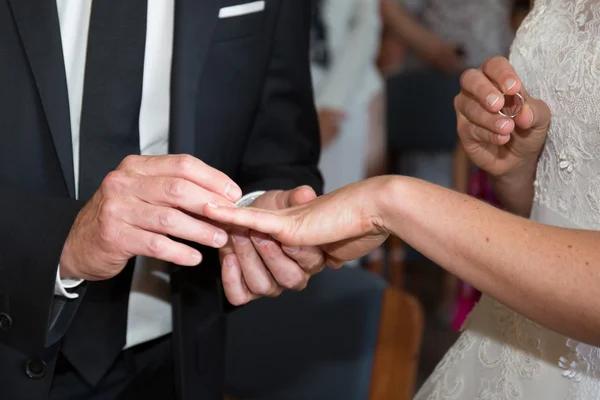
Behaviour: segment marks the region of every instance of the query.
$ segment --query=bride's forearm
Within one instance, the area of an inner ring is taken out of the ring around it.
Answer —
[[[401,238],[444,268],[510,307],[533,320],[565,335],[600,346],[600,244],[600,232],[565,229],[543,225],[496,209],[478,200],[428,183],[405,177],[392,177],[383,184],[379,197],[381,217],[387,230]]]

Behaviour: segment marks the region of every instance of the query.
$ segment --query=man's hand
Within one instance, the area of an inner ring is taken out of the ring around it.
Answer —
[[[238,228],[231,231],[231,241],[224,247],[220,251],[222,267],[222,279],[226,296],[232,305],[241,305],[261,297],[274,297],[280,295],[284,289],[295,290],[301,290],[305,288],[310,277],[324,269],[324,256],[322,250],[318,247],[310,247],[290,248],[282,247],[279,242],[264,234]],[[316,198],[315,192],[310,187],[301,187],[288,191],[269,191],[253,202],[252,207],[270,210],[281,210],[306,203]]]
[[[80,212],[67,238],[60,260],[61,277],[66,278],[76,278],[88,280],[102,280],[111,278],[121,272],[129,259],[135,256],[145,256],[159,259],[184,266],[194,266],[200,263],[202,256],[197,250],[168,238],[172,236],[216,248],[226,245],[228,237],[225,231],[197,218],[203,215],[203,206],[209,202],[232,206],[241,196],[241,189],[223,173],[190,156],[184,155],[168,155],[159,157],[139,156],[128,156],[116,170],[107,175],[98,190]]]
[[[318,115],[319,125],[321,137],[321,143],[323,147],[328,146],[339,134],[341,121],[345,118],[345,114],[341,111],[336,109],[328,108],[322,108],[318,110]]]

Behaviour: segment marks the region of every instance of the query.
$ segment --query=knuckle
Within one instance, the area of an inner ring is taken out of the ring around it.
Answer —
[[[263,279],[257,280],[251,289],[253,293],[260,296],[271,297],[276,296],[277,291],[279,290],[277,286],[269,279]]]
[[[120,215],[121,207],[120,203],[118,201],[111,199],[107,199],[101,204],[100,220],[106,222],[114,220]]]
[[[504,58],[500,56],[491,56],[493,57],[488,57],[488,58],[484,60],[481,67],[484,71],[489,69],[489,68],[495,64],[496,64],[501,60]]]
[[[228,295],[228,300],[230,304],[236,307],[238,307],[246,304],[250,301],[249,300],[239,295]]]
[[[162,236],[158,235],[153,235],[147,242],[146,244],[149,255],[155,258],[157,258],[161,255],[164,250],[165,246],[164,241]]]
[[[121,171],[115,170],[108,173],[102,181],[101,188],[105,194],[109,194],[117,192],[124,188],[126,185],[126,181],[127,175]]]
[[[170,179],[166,179],[164,185],[165,185],[164,189],[165,193],[169,198],[178,199],[184,196],[186,190],[185,186],[185,181],[175,178]]]
[[[475,116],[476,118],[476,114],[475,107],[472,105],[474,104],[470,104],[463,107],[463,114],[469,122],[474,120]]]
[[[296,291],[301,291],[307,287],[308,281],[308,276],[305,274],[298,273],[289,278],[281,285],[286,289]]]
[[[467,85],[474,79],[477,74],[478,76],[477,70],[473,69],[474,68],[469,68],[462,73],[460,77],[460,84],[463,88]]]
[[[460,111],[461,101],[461,94],[459,94],[454,97],[453,104],[456,111]]]
[[[473,137],[474,138],[480,138],[480,128],[474,124],[468,124],[470,125],[468,129],[469,135]]]
[[[473,91],[476,98],[480,100],[485,100],[490,93],[489,85],[484,80],[476,85],[475,86]]]
[[[192,156],[185,154],[181,154],[183,155],[179,155],[175,156],[173,161],[175,166],[175,169],[181,173],[186,173],[190,171],[194,168],[196,161]]]
[[[163,229],[170,229],[176,226],[176,221],[177,217],[175,211],[167,208],[168,209],[163,209],[157,212],[156,219],[159,225]]]
[[[119,166],[120,169],[129,169],[131,168],[138,163],[141,157],[142,156],[136,155],[127,155],[122,161]]]

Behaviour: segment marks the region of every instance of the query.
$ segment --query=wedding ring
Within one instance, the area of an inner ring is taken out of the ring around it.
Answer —
[[[504,117],[510,118],[514,118],[519,115],[522,111],[524,107],[525,103],[525,101],[523,97],[520,93],[516,93],[515,96],[519,99],[520,103],[520,105],[517,110],[514,113],[510,114],[506,114],[501,110],[497,113]],[[505,97],[506,99],[506,94],[503,94]]]

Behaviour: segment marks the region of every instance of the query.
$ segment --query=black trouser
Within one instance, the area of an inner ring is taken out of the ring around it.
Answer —
[[[170,335],[169,335],[123,351],[111,369],[96,387],[91,387],[64,358],[59,356],[50,395],[50,400],[126,400],[149,399],[155,398],[163,400],[175,400],[174,388],[172,352]]]

